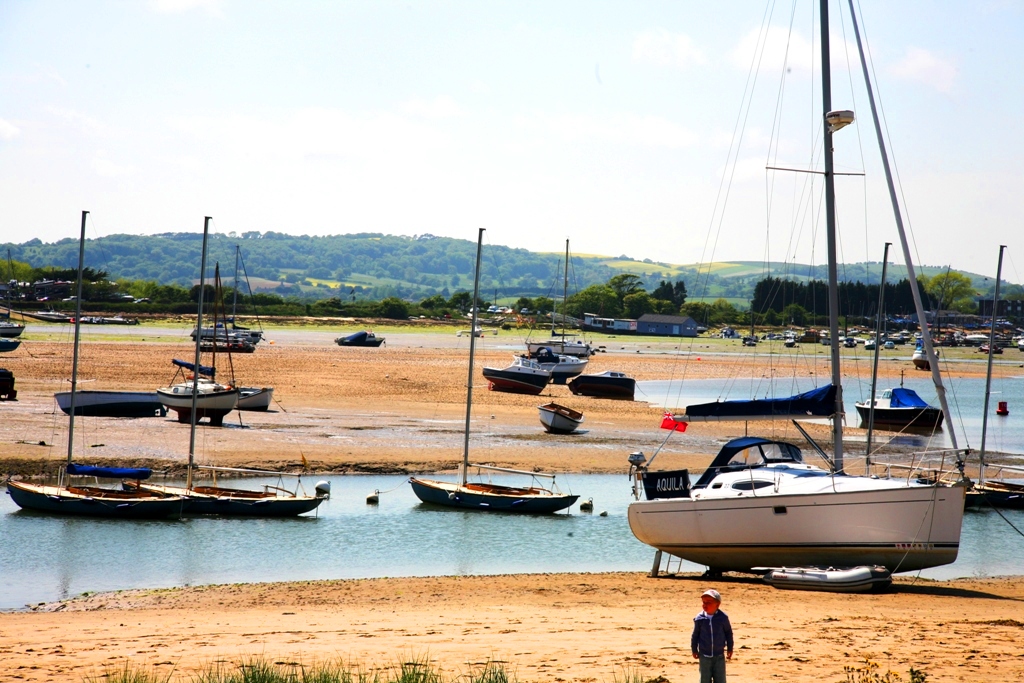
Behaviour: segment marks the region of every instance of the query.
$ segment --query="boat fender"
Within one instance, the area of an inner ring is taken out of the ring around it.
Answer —
[[[321,497],[328,498],[330,497],[331,487],[330,481],[322,480],[316,483],[314,488],[317,495]]]
[[[448,494],[448,498],[451,500],[455,500],[456,499],[456,495],[455,492],[449,492]]]

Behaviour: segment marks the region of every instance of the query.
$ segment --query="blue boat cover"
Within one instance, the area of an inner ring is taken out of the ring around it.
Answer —
[[[68,474],[94,476],[98,477],[124,479],[134,479],[138,480],[150,478],[152,470],[148,468],[127,468],[103,467],[84,465],[69,463],[66,469]]]
[[[192,363],[176,359],[172,359],[172,363],[177,366],[190,371],[194,371],[194,364]],[[199,371],[201,375],[205,375],[211,378],[215,378],[215,368],[199,365]]]
[[[911,408],[925,408],[929,407],[927,403],[920,398],[913,390],[900,387],[891,389],[891,393],[890,408],[897,408],[904,407]]]
[[[796,415],[823,417],[831,416],[835,411],[836,387],[830,384],[792,397],[767,399],[718,401],[712,403],[700,404],[686,407],[686,417],[698,417],[768,419],[775,417],[788,417]]]

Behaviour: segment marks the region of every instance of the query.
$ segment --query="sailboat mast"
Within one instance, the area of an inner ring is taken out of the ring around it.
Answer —
[[[471,310],[472,314],[470,333],[470,348],[467,387],[466,416],[465,420],[463,461],[461,469],[461,485],[465,486],[468,481],[469,453],[469,441],[471,421],[471,413],[476,331],[478,316],[478,301],[482,244],[485,228],[479,228],[475,267],[474,286]]]
[[[985,465],[987,424],[989,411],[992,370],[994,348],[995,326],[997,315],[1000,287],[1001,272],[1005,245],[1000,245],[995,286],[993,298],[993,308],[990,323],[990,332],[988,352],[982,427],[981,443],[979,455],[979,483],[983,484],[985,480]]]
[[[238,275],[239,271],[240,246],[236,245],[235,265],[234,272],[234,283],[232,309],[232,327],[234,327],[236,323],[236,316],[237,296],[239,283],[239,279]]]
[[[206,268],[208,233],[211,217],[205,217],[203,235],[197,316],[197,331],[195,343],[190,431],[189,455],[186,488],[191,489],[194,463],[195,441],[197,417],[198,389],[200,370],[203,307],[205,288],[205,272]],[[216,343],[216,335],[213,342]]]
[[[828,0],[820,0],[822,102],[823,106],[822,119],[824,135],[824,168],[828,272],[829,324],[831,347],[831,380],[836,389],[836,401],[832,419],[833,423],[834,459],[835,471],[839,473],[843,472],[843,408],[839,341],[839,311],[836,226],[835,221],[835,193],[833,165],[832,130],[824,118],[832,111],[831,95]]]
[[[81,305],[83,289],[84,253],[86,221],[89,211],[82,211],[80,237],[76,297],[76,310],[74,332],[73,357],[69,422],[67,453],[67,464],[70,465],[72,461],[74,437],[74,421],[76,409],[77,379],[79,356],[81,315]]]
[[[938,360],[934,350],[906,234],[878,115],[865,54],[853,5],[853,0],[848,0],[852,22],[876,134],[877,141],[882,161],[895,220],[907,269],[907,273],[922,335],[923,346],[931,369],[932,378],[949,433],[951,444],[954,449],[958,448],[956,435],[939,369]]]
[[[869,399],[868,426],[865,459],[865,475],[870,475],[871,459],[871,451],[874,423],[874,414],[876,403],[877,378],[880,349],[881,328],[884,318],[885,288],[889,248],[892,243],[886,242],[884,248],[884,252],[881,275],[879,298],[876,314],[875,346],[873,355],[872,378]]]
[[[562,335],[563,345],[564,345],[566,330],[566,310],[567,300],[568,278],[569,248],[569,240],[567,237],[566,242],[564,269],[563,299],[562,314]]]

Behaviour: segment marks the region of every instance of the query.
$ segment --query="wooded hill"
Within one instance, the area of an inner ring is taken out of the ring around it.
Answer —
[[[240,249],[252,289],[307,299],[338,298],[380,299],[391,297],[418,300],[437,294],[445,296],[471,288],[476,242],[428,235],[408,237],[369,233],[328,236],[296,236],[273,232],[211,235],[209,263],[219,262],[224,280],[233,278],[236,244]],[[617,257],[573,254],[569,274],[569,293],[606,281],[620,273],[638,274],[647,290],[654,290],[662,280],[685,281],[691,301],[723,298],[745,308],[754,296],[755,285],[767,276],[802,282],[825,279],[825,267],[787,263],[721,262],[699,267]],[[202,240],[198,233],[167,233],[156,235],[114,235],[86,241],[86,266],[107,272],[112,279],[140,280],[189,286],[197,282]],[[541,253],[495,245],[485,245],[480,285],[487,298],[506,302],[522,296],[560,298],[563,286],[563,253]],[[71,238],[47,244],[36,239],[20,244],[0,244],[0,254],[35,267],[75,268],[79,243]],[[841,265],[840,278],[849,282],[878,283],[881,267],[877,262]],[[965,272],[981,292],[991,289],[992,279]],[[904,267],[890,263],[888,278],[892,283],[906,277]],[[926,267],[918,269],[928,277],[945,272],[948,267]]]

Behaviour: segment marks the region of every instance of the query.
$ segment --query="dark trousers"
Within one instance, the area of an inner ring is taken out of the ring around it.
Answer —
[[[726,656],[723,654],[710,657],[706,657],[702,655],[699,657],[700,683],[726,683]]]

